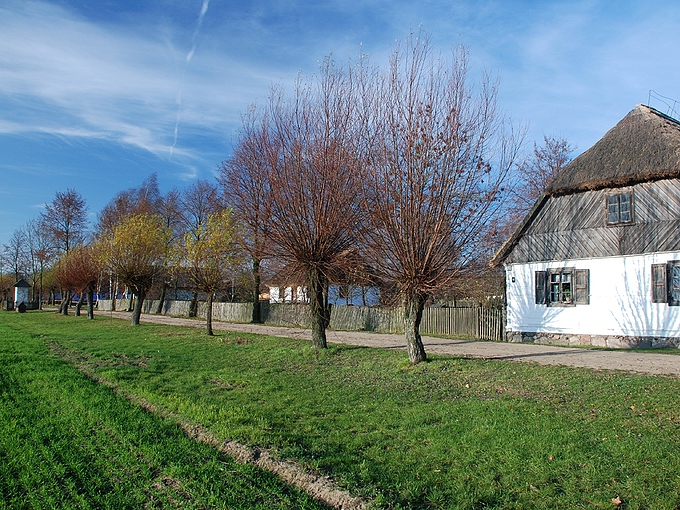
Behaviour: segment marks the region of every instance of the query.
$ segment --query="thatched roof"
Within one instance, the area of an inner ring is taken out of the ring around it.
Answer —
[[[680,122],[650,107],[643,105],[638,105],[615,126],[610,130],[592,147],[577,157],[559,173],[546,191],[551,195],[572,193],[578,191],[626,186],[646,181],[672,177],[680,177]]]
[[[670,178],[680,178],[680,122],[646,105],[638,105],[600,139],[596,144],[573,160],[557,175],[544,194],[540,197],[512,235],[497,252],[491,262],[492,266],[501,265],[516,243],[542,209],[544,203],[552,196],[570,194],[583,191],[630,186],[638,183]]]

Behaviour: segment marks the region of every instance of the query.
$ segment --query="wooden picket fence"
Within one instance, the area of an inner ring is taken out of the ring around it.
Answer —
[[[437,308],[431,307],[424,310],[420,331],[424,334],[431,334],[449,336],[460,336],[497,341],[505,341],[505,320],[504,309],[500,308],[468,307],[460,308]]]
[[[505,314],[503,308],[463,307],[449,308],[431,307],[424,310],[420,330],[421,334],[449,336],[498,341],[506,341],[505,330]],[[348,306],[334,306],[331,310],[330,330],[363,331],[397,334],[403,333],[403,310],[399,308],[391,308]],[[262,320],[267,325],[309,327],[309,306],[305,304],[272,304],[262,302]],[[213,319],[229,322],[244,323],[250,322],[252,315],[252,303],[213,303]],[[165,301],[162,314],[177,316],[187,316],[190,308],[188,301]],[[146,300],[142,311],[148,313],[157,309],[158,301]],[[100,300],[98,304],[100,310],[111,310],[111,300]],[[116,300],[116,310],[126,310],[129,302],[125,300]],[[205,317],[205,303],[198,303],[198,317]]]

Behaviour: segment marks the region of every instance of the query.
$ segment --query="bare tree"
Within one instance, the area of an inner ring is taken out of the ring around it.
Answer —
[[[274,90],[270,113],[272,128],[271,137],[277,156],[268,171],[270,192],[268,199],[269,234],[274,255],[287,266],[287,274],[306,282],[311,314],[312,343],[315,348],[326,348],[326,331],[330,319],[328,296],[329,278],[334,271],[346,265],[348,252],[355,243],[361,214],[358,197],[360,188],[359,165],[354,148],[354,130],[353,117],[355,110],[352,75],[335,67],[327,58],[315,87],[298,83],[293,99],[285,103]]]
[[[143,181],[139,187],[132,188],[119,192],[102,210],[98,215],[98,221],[96,227],[96,231],[100,234],[110,231],[123,219],[128,216],[139,214],[157,214],[162,206],[163,198],[158,187],[157,174],[153,173]]]
[[[268,226],[270,222],[269,213],[270,192],[269,187],[269,170],[275,166],[278,156],[277,146],[272,139],[271,129],[267,114],[257,115],[253,107],[248,116],[242,117],[243,126],[237,145],[231,158],[223,162],[219,169],[218,181],[221,185],[227,204],[232,207],[241,227],[239,241],[244,250],[249,254],[252,264],[253,294],[252,298],[253,306],[252,323],[262,323],[260,300],[261,266],[267,255]]]
[[[517,165],[518,184],[513,189],[508,219],[511,229],[520,222],[556,176],[571,160],[571,154],[575,148],[569,144],[565,138],[559,138],[545,135],[541,146],[534,142],[532,154]]]
[[[205,223],[208,217],[212,214],[224,208],[216,185],[206,180],[199,179],[182,191],[179,200],[182,216],[181,221],[186,230],[191,230]]]
[[[69,189],[65,192],[57,192],[52,203],[45,205],[45,211],[41,216],[41,220],[44,224],[46,231],[53,241],[53,246],[61,253],[68,253],[71,247],[83,242],[87,231],[87,208],[86,203],[82,196],[75,189]]]
[[[3,272],[2,267],[2,262],[0,259],[0,293],[2,296],[0,300],[2,304],[4,311],[9,304],[12,287],[15,283],[12,278]]]
[[[54,249],[50,241],[48,233],[43,222],[38,218],[29,221],[27,225],[27,235],[31,266],[31,270],[33,281],[34,300],[38,301],[40,310],[42,310],[44,274],[54,255]],[[38,293],[37,297],[35,296],[36,288],[38,288]]]
[[[45,212],[41,214],[41,221],[47,234],[52,241],[52,246],[58,254],[67,254],[71,248],[83,242],[87,231],[87,208],[85,200],[75,189],[67,189],[67,192],[57,192],[52,203],[45,205]],[[70,302],[70,294],[62,292],[62,300],[60,310],[63,314],[63,309],[68,307]]]
[[[27,232],[23,229],[16,229],[13,233],[8,243],[4,245],[3,250],[1,255],[4,261],[5,266],[9,268],[13,275],[16,282],[28,274],[30,265]]]
[[[391,56],[389,68],[379,76],[370,109],[364,117],[371,142],[371,150],[367,152],[367,168],[370,173],[364,195],[367,223],[365,242],[367,255],[379,277],[396,288],[403,303],[409,360],[414,364],[427,359],[419,329],[425,303],[432,294],[452,286],[461,272],[476,256],[476,250],[501,205],[499,197],[520,145],[518,138],[505,130],[505,120],[498,110],[496,101],[497,85],[485,74],[477,92],[468,81],[468,56],[464,50],[454,51],[451,60],[432,58],[429,41],[412,35],[403,46],[397,46]]]

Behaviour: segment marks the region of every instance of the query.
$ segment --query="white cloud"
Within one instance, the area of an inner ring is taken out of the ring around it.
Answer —
[[[227,129],[239,120],[236,112],[243,109],[257,91],[266,91],[270,81],[265,73],[255,71],[223,54],[196,53],[190,67],[185,60],[186,52],[178,49],[169,29],[152,26],[122,26],[97,25],[61,8],[42,2],[26,2],[0,8],[0,115],[0,133],[52,133],[63,136],[91,137],[135,146],[163,157],[169,157],[174,138],[179,96],[183,97],[180,134],[184,125],[219,131]],[[175,157],[201,157],[195,149],[182,148],[181,142],[172,152]],[[208,4],[205,0],[201,14],[201,21]]]

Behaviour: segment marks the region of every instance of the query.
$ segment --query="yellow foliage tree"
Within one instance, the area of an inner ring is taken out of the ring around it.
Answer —
[[[212,306],[216,293],[223,289],[230,276],[229,272],[233,270],[240,259],[237,241],[237,227],[231,210],[224,210],[210,214],[207,219],[185,234],[185,257],[195,289],[207,294],[206,329],[208,335],[212,335]]]
[[[97,241],[97,251],[104,265],[112,272],[117,275],[120,281],[131,289],[136,298],[132,316],[132,324],[138,326],[144,299],[156,276],[163,267],[164,261],[169,256],[171,233],[160,215],[142,213],[124,217]]]

